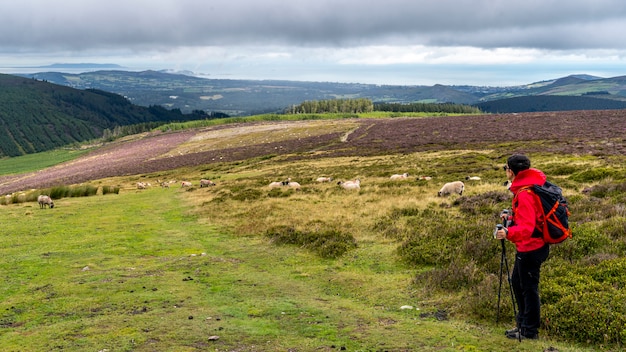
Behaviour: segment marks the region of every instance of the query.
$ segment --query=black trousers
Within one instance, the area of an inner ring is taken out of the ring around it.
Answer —
[[[540,324],[540,301],[539,292],[540,270],[542,264],[547,258],[549,254],[549,245],[545,244],[542,248],[528,252],[516,252],[515,261],[513,271],[511,278],[513,291],[517,302],[518,310],[516,320],[522,334],[526,336],[531,336],[537,334]]]

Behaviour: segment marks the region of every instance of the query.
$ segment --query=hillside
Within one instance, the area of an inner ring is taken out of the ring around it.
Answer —
[[[599,111],[586,111],[416,118],[372,119],[356,119],[329,121],[264,122],[226,125],[167,133],[155,133],[138,135],[131,139],[116,141],[75,160],[38,172],[16,175],[0,176],[0,194],[33,188],[44,188],[59,184],[73,184],[114,176],[157,173],[178,168],[228,162],[237,162],[253,158],[271,158],[282,156],[289,160],[382,155],[457,149],[469,149],[505,142],[504,153],[509,153],[507,143],[524,142],[524,152],[578,153],[614,155],[626,154],[623,133],[626,128],[623,109]],[[561,129],[539,128],[548,124],[561,126]]]
[[[366,98],[376,102],[410,103],[415,102],[451,103],[470,105],[517,97],[540,96],[561,96],[586,97],[576,104],[580,110],[612,109],[613,100],[626,101],[626,77],[602,78],[585,75],[573,75],[552,80],[507,87],[459,86],[449,86],[438,84],[431,86],[405,86],[326,82],[272,81],[210,79],[186,74],[179,74],[157,71],[134,72],[118,70],[103,70],[77,74],[57,72],[42,72],[23,76],[81,89],[93,88],[113,92],[127,97],[135,104],[145,106],[156,105],[179,109],[184,112],[199,110],[207,112],[220,112],[235,116],[280,112],[293,105],[312,100],[322,100],[338,98]],[[516,111],[511,106],[505,110],[514,112],[537,111],[532,100],[528,100],[525,106],[515,105]],[[507,104],[506,100],[498,105]]]
[[[482,111],[490,113],[538,112],[559,111],[590,110],[626,109],[626,101],[597,98],[586,96],[539,95],[534,96],[524,96],[497,100],[473,104]]]
[[[0,177],[0,193],[27,190],[0,199],[3,221],[1,267],[6,271],[0,344],[7,350],[22,351],[63,350],[192,351],[459,351],[618,351],[624,344],[623,326],[626,319],[624,202],[626,191],[624,112],[604,110],[425,118],[352,119],[241,123],[175,132],[138,134],[107,144],[75,160],[33,172]],[[530,154],[534,165],[562,187],[568,199],[575,237],[552,247],[541,274],[542,323],[539,340],[511,341],[501,333],[514,325],[514,311],[503,278],[501,256],[506,246],[510,264],[515,252],[512,244],[494,240],[491,234],[501,210],[510,207],[511,195],[502,184],[504,159],[514,151]],[[90,196],[58,196],[54,208],[40,209],[34,199],[50,185],[59,190],[94,188],[103,190]],[[481,176],[479,181],[467,181],[463,196],[438,197],[437,192],[443,182],[462,179],[469,175]],[[302,182],[301,190],[268,188],[268,183],[289,178]],[[337,185],[336,180],[361,179],[362,189],[348,192]],[[215,179],[215,187],[198,187],[200,178]],[[409,180],[391,181],[389,175],[409,172]],[[335,177],[332,183],[315,182],[320,175]],[[115,186],[120,192],[104,193],[104,187]],[[152,182],[152,186],[139,190],[139,182]],[[562,129],[537,128],[550,123]],[[192,187],[181,187],[184,180],[192,181]],[[169,187],[156,186],[163,179]]]
[[[101,90],[81,90],[61,85],[10,75],[0,74],[0,157],[21,155],[49,150],[74,143],[102,137],[104,130],[126,125],[154,122],[177,121],[197,118],[197,116],[184,115],[179,111],[171,111],[159,106],[146,107],[133,104],[121,96]]]

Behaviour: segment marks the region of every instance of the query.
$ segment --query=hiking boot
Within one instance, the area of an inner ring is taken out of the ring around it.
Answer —
[[[519,332],[519,328],[517,327],[515,327],[511,329],[505,331],[505,336],[508,336],[510,334],[514,334],[518,332]]]
[[[513,332],[505,334],[507,335],[505,336],[510,339],[515,339],[519,340],[528,339],[535,340],[539,338],[537,334],[529,334],[525,335],[523,334],[518,330]],[[513,330],[517,330],[515,329],[510,329]]]

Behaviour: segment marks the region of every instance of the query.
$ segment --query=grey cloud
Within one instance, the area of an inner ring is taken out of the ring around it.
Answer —
[[[0,7],[0,51],[17,50],[86,50],[92,48],[123,48],[128,50],[163,49],[179,46],[268,45],[291,45],[305,47],[322,47],[394,44],[419,44],[437,46],[515,47],[566,50],[590,48],[626,48],[622,34],[626,28],[626,2],[619,0],[561,0],[528,0],[524,1],[498,0],[386,0],[328,0],[306,1],[278,0],[148,0],[68,0],[60,1],[38,0],[22,0],[2,3]]]

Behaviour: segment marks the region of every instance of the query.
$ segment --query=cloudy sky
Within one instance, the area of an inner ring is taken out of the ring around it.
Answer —
[[[626,1],[619,0],[253,0],[21,0],[1,2],[0,7],[0,73],[34,72],[30,67],[62,63],[79,63],[118,64],[130,70],[160,69],[187,70],[213,78],[275,79],[409,85],[458,84],[508,86],[558,78],[572,74],[589,74],[603,77],[626,76]]]

